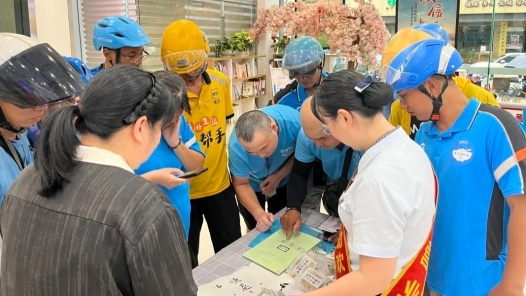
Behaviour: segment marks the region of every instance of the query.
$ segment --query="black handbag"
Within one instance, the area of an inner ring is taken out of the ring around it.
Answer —
[[[339,200],[342,194],[346,188],[348,184],[349,180],[347,179],[354,150],[350,146],[346,152],[343,166],[341,175],[336,183],[327,185],[322,196],[322,201],[325,208],[328,214],[335,217],[339,217],[338,214],[338,208]]]

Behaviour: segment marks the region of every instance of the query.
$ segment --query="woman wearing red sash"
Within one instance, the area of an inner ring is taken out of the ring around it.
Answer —
[[[356,173],[340,199],[338,210],[342,225],[335,253],[337,280],[323,288],[305,295],[353,295],[368,296],[379,295],[422,296],[425,281],[437,191],[437,181],[430,162],[423,150],[407,136],[401,128],[392,126],[382,114],[382,108],[393,100],[393,92],[390,86],[382,82],[376,77],[365,77],[359,73],[345,70],[331,74],[320,86],[311,103],[312,110],[316,117],[326,124],[321,129],[354,149],[364,152]]]

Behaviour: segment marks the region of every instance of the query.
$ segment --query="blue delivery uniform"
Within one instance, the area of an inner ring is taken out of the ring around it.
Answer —
[[[276,123],[278,127],[278,143],[276,149],[270,157],[265,159],[247,152],[240,143],[237,137],[234,129],[231,134],[228,145],[229,159],[229,168],[232,175],[239,178],[249,178],[249,183],[256,195],[261,206],[265,209],[266,198],[261,192],[260,185],[267,177],[273,174],[281,168],[294,153],[298,134],[301,128],[300,123],[299,112],[290,107],[281,105],[274,105],[259,109],[272,118]],[[286,206],[286,184],[290,176],[286,176],[279,184],[276,191],[276,195],[268,200],[268,211],[272,213],[277,212]],[[246,208],[239,202],[240,211],[249,229],[255,228],[256,224],[255,220]]]
[[[261,111],[273,118],[278,126],[278,145],[275,151],[267,160],[256,155],[249,154],[240,143],[235,133],[235,128],[232,132],[229,141],[229,169],[234,176],[241,178],[249,177],[251,188],[256,192],[261,192],[259,186],[266,178],[280,169],[287,160],[294,154],[298,132],[301,128],[299,116],[299,112],[287,106],[274,105],[262,108]],[[280,182],[278,188],[287,184],[288,176]]]
[[[284,95],[276,104],[289,106],[299,111],[300,110],[303,103],[309,96],[306,91],[302,85],[298,83],[296,89],[291,90],[288,94]],[[320,73],[324,79],[328,77],[328,73],[324,72]]]
[[[287,207],[296,209],[307,208],[318,208],[324,192],[329,184],[336,184],[341,176],[347,152],[350,148],[341,144],[342,148],[327,149],[318,147],[315,143],[306,136],[303,129],[301,129],[297,140],[295,156],[295,162],[292,169],[287,192]],[[308,190],[309,177],[309,173],[315,165],[319,165],[316,168],[321,171],[322,175],[323,186],[317,186]],[[345,177],[348,181],[356,169],[363,153],[358,151],[353,151],[350,165],[348,173]]]
[[[139,175],[163,168],[176,168],[186,172],[181,161],[175,153],[169,146],[163,137],[158,146],[146,162],[143,164],[134,172]],[[190,215],[191,211],[190,198],[190,190],[189,183],[185,183],[170,189],[168,189],[160,185],[161,189],[165,192],[173,206],[177,209],[182,220],[186,236],[188,238],[190,223]],[[203,154],[199,144],[196,140],[195,136],[185,118],[183,115],[180,116],[180,131],[181,143],[193,150]]]
[[[342,172],[345,155],[349,147],[345,146],[341,150],[337,148],[333,149],[326,149],[318,147],[315,143],[308,138],[302,128],[297,139],[295,158],[304,163],[311,163],[318,159],[322,162],[323,170],[324,172],[330,180],[328,183],[336,183],[340,177]],[[351,180],[350,178],[356,169],[363,153],[358,151],[354,151],[347,179]]]
[[[0,206],[3,201],[6,194],[11,185],[19,175],[20,175],[21,171],[17,164],[11,155],[1,148],[0,147]],[[19,139],[15,141],[11,141],[18,154],[23,162],[23,167],[24,167],[34,162],[34,154],[30,147],[30,143],[27,137],[27,131],[19,135]],[[0,141],[4,141],[1,138]]]
[[[439,131],[434,122],[425,122],[417,133],[415,141],[421,145],[433,164],[439,180],[439,195],[427,281],[431,290],[443,295],[452,296],[485,296],[501,281],[506,262],[507,250],[507,228],[509,217],[509,210],[505,199],[512,196],[524,194],[524,184],[526,177],[526,140],[523,128],[511,114],[504,110],[482,104],[472,98],[461,115],[450,129],[444,132]]]

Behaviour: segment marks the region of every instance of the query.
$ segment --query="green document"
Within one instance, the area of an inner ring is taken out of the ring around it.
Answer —
[[[318,244],[320,240],[312,236],[299,232],[287,241],[285,231],[279,230],[250,250],[244,254],[244,257],[265,268],[278,275],[284,272],[301,253],[308,251]]]

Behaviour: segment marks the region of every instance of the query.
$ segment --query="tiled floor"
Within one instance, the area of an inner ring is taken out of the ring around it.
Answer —
[[[214,255],[214,251],[211,240],[210,235],[206,221],[204,221],[203,226],[201,232],[200,241],[199,256],[199,263],[203,263],[204,262],[209,258]],[[243,236],[246,232],[246,226],[244,222],[242,217],[240,215],[240,223]]]

